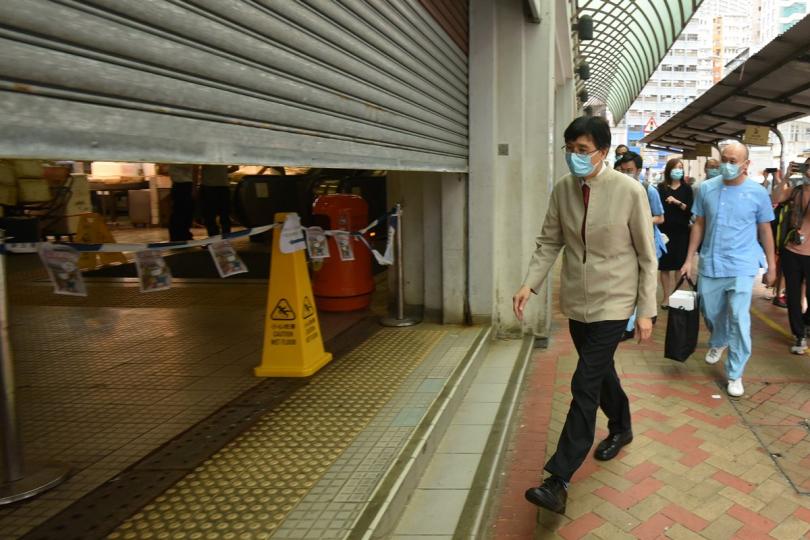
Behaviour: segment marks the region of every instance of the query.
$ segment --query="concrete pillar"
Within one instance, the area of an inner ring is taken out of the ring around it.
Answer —
[[[469,301],[472,323],[491,323],[494,300],[494,268],[495,264],[494,247],[494,223],[495,209],[493,205],[496,182],[495,162],[497,153],[495,118],[499,112],[495,86],[498,74],[496,67],[496,55],[497,45],[496,22],[501,2],[489,0],[471,0],[469,4],[470,45],[469,56],[469,102],[470,114],[469,137],[470,154],[469,161]]]
[[[442,283],[442,302],[443,314],[442,323],[447,324],[461,324],[467,322],[468,307],[466,306],[467,292],[467,175],[447,173],[441,175],[441,191]]]
[[[554,173],[555,116],[554,112],[555,2],[543,2],[540,25],[526,21],[521,2],[509,0],[472,0],[470,4],[470,176],[469,180],[470,232],[470,308],[474,321],[491,321],[500,336],[518,336],[528,331],[543,337],[548,331],[548,291],[531,302],[524,326],[512,314],[511,297],[521,284],[546,210]]]
[[[431,321],[442,322],[442,256],[443,246],[441,233],[442,229],[442,181],[440,174],[429,174],[422,177],[422,192],[423,200],[422,204],[423,272],[424,294],[424,319]]]

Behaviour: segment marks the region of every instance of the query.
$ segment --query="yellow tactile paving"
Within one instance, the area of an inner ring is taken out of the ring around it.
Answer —
[[[278,408],[269,413],[247,432],[235,440],[109,535],[109,539],[143,539],[147,538],[254,539],[270,538],[288,514],[393,395],[402,381],[418,366],[447,331],[440,329],[384,329],[314,377],[313,383],[302,388]]]

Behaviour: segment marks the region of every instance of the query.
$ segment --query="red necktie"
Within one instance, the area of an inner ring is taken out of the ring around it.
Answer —
[[[582,189],[583,199],[585,212],[584,212],[581,230],[581,235],[584,244],[585,242],[585,234],[587,213],[589,204],[590,187],[586,183],[582,183],[581,187]]]

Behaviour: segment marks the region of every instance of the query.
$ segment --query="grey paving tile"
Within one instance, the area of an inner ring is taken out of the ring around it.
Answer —
[[[474,454],[436,453],[424,473],[419,485],[419,489],[469,489],[471,485],[481,457],[481,454]]]
[[[494,422],[501,403],[494,402],[463,401],[452,420],[451,424],[461,424],[492,425]]]
[[[468,392],[464,399],[465,401],[488,402],[495,402],[500,403],[501,401],[507,385],[506,383],[473,383],[470,387]]]
[[[453,537],[448,535],[396,535],[391,537],[392,540],[452,540]]]
[[[427,409],[426,407],[408,407],[401,410],[394,418],[391,423],[392,426],[399,427],[412,427],[417,425],[424,415]]]
[[[443,387],[445,383],[445,379],[437,378],[432,378],[424,381],[418,388],[417,392],[422,393],[438,393]]]
[[[478,454],[483,453],[491,428],[490,426],[476,425],[451,425],[448,428],[442,440],[437,449],[437,453]]]
[[[427,490],[417,489],[413,496],[395,531],[395,535],[448,535],[453,536],[467,496],[467,490]]]
[[[473,384],[502,383],[508,383],[511,377],[512,371],[512,367],[484,367],[482,366],[474,379]]]

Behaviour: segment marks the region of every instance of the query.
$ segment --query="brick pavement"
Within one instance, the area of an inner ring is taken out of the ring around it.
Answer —
[[[560,538],[617,538],[794,539],[810,537],[810,464],[810,433],[806,419],[810,416],[810,358],[788,354],[789,341],[780,328],[787,328],[786,313],[763,299],[765,291],[758,288],[754,298],[753,339],[755,351],[744,376],[746,395],[734,401],[725,395],[722,363],[710,367],[703,362],[708,335],[703,330],[698,350],[684,365],[662,358],[666,317],[662,315],[650,344],[642,346],[628,342],[621,345],[616,358],[623,385],[631,400],[635,440],[613,460],[602,464],[589,457],[573,479],[565,517],[538,510],[523,499],[524,489],[541,478],[544,461],[554,448],[570,401],[569,382],[577,361],[564,319],[557,315],[551,348],[535,354],[533,369],[524,383],[524,392],[490,526],[490,537],[501,539]],[[597,428],[597,442],[606,435],[606,420],[600,412]]]

